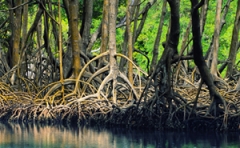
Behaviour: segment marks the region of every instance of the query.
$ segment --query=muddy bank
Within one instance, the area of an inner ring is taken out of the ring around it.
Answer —
[[[183,130],[220,131],[228,130],[229,131],[240,131],[240,115],[234,115],[230,116],[219,115],[218,117],[214,117],[209,115],[191,115],[191,116],[182,110],[180,110],[171,115],[172,119],[169,119],[169,115],[166,111],[160,114],[156,112],[149,111],[149,109],[145,108],[141,105],[138,109],[135,103],[127,108],[120,108],[116,106],[108,106],[104,103],[100,103],[97,108],[95,104],[84,105],[72,104],[71,106],[63,105],[58,106],[50,108],[44,105],[35,105],[31,104],[25,105],[22,104],[6,105],[0,107],[0,120],[4,122],[31,123],[61,124],[82,125],[90,125],[113,126],[117,126],[135,128],[155,129],[162,130]]]

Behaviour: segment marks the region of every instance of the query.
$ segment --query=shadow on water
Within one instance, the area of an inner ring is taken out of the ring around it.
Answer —
[[[220,133],[194,132],[168,132],[145,130],[140,130],[120,128],[113,128],[91,127],[76,127],[59,125],[49,126],[51,125],[30,124],[26,124],[0,123],[0,148],[13,148],[17,147],[32,148],[38,147],[45,148],[43,147],[58,148],[73,148],[77,147],[82,148],[209,148],[226,148],[238,148],[240,145],[240,133]]]

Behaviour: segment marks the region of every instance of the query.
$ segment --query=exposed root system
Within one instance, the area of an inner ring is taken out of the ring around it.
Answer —
[[[172,105],[172,111],[170,115],[169,114],[170,107],[165,103],[158,100],[152,99],[140,102],[139,107],[136,101],[130,101],[122,103],[120,99],[117,104],[112,104],[111,100],[99,99],[93,95],[87,99],[82,99],[85,101],[76,101],[73,97],[71,103],[63,104],[48,105],[43,99],[41,103],[38,98],[33,99],[32,94],[16,92],[1,94],[0,120],[12,122],[25,122],[62,123],[85,124],[97,124],[118,125],[130,127],[152,128],[163,129],[176,129],[180,130],[185,129],[200,130],[223,130],[224,125],[227,125],[228,129],[234,131],[239,130],[240,122],[240,115],[239,110],[240,106],[239,97],[239,92],[233,92],[229,93],[221,91],[228,102],[228,113],[223,114],[215,117],[207,113],[207,111],[211,102],[208,98],[208,93],[207,89],[203,88],[202,89],[195,106],[197,88],[190,87],[188,88],[179,87],[174,89],[179,93],[176,93],[174,102],[178,102],[178,104],[174,103]]]
[[[240,130],[240,108],[239,91],[232,89],[237,82],[229,82],[225,87],[218,90],[223,98],[226,99],[227,109],[220,105],[217,110],[209,110],[212,102],[209,92],[205,84],[195,82],[182,76],[179,81],[173,82],[172,88],[172,94],[168,96],[164,93],[160,94],[155,91],[155,84],[153,80],[146,80],[146,74],[142,71],[134,64],[134,84],[130,83],[124,72],[117,71],[117,76],[114,80],[107,64],[99,68],[93,73],[88,72],[89,67],[96,60],[108,55],[108,51],[92,59],[84,66],[77,79],[66,79],[62,82],[58,81],[39,87],[35,86],[33,81],[27,79],[22,77],[18,77],[17,85],[9,85],[6,80],[8,74],[1,78],[0,87],[0,120],[12,122],[27,122],[62,123],[85,124],[97,124],[118,125],[130,127],[166,129],[175,129],[179,130],[186,129],[195,130],[199,129],[206,130]]]

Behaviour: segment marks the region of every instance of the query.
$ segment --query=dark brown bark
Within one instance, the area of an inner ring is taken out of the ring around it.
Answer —
[[[160,60],[159,60],[157,68],[155,73],[157,76],[160,72],[161,74],[161,79],[162,79],[158,87],[161,93],[168,92],[170,91],[171,85],[170,81],[171,79],[171,60],[173,56],[173,55],[177,53],[177,48],[179,40],[180,28],[180,21],[179,23],[180,18],[179,14],[179,10],[180,4],[179,6],[179,1],[172,0],[168,0],[169,6],[170,4],[171,14],[171,21],[169,32],[169,37],[163,53]],[[157,78],[154,79],[157,80]]]
[[[171,14],[171,22],[169,30],[169,37],[166,43],[166,45],[163,53],[160,59],[156,68],[150,77],[150,84],[152,79],[154,80],[152,85],[155,87],[155,98],[160,100],[164,102],[163,100],[163,96],[165,97],[167,102],[168,102],[168,107],[169,111],[168,122],[172,122],[171,114],[173,110],[172,105],[172,99],[174,98],[172,89],[171,78],[172,73],[171,70],[171,61],[174,55],[177,54],[177,48],[179,40],[180,28],[180,12],[179,14],[180,1],[178,0],[168,0],[169,6],[170,4]]]
[[[67,49],[64,54],[63,59],[63,77],[66,78],[70,77],[71,75],[72,66],[73,62],[72,58],[73,58],[72,50],[69,44],[67,44]],[[68,19],[70,18],[69,9],[69,0],[63,0],[63,3],[66,13]],[[69,39],[68,42],[71,42]],[[69,35],[70,37],[70,34]]]
[[[52,49],[50,45],[50,38],[51,32],[50,30],[49,16],[46,11],[44,11],[43,16],[43,23],[44,29],[43,34],[44,46],[48,56],[49,60],[49,63],[50,61],[51,65],[55,65],[53,67],[55,68],[57,65],[56,59],[53,54]],[[53,25],[52,30],[53,28],[53,34],[54,38],[58,44],[58,35],[57,37],[58,32],[55,25],[54,27]],[[51,15],[53,15],[52,10],[52,8],[51,3],[46,4],[46,1],[42,1],[44,2],[42,3],[44,6],[45,7],[49,6],[48,7],[50,11]],[[53,22],[51,23],[56,25],[56,23],[52,20],[50,20],[51,22]]]
[[[23,10],[22,23],[22,41],[25,41],[26,40],[28,23],[28,4],[26,4],[23,6]],[[24,4],[25,3],[29,0],[24,0]],[[23,43],[22,46],[21,48],[23,48]]]
[[[59,34],[57,26],[58,26],[57,22],[53,19],[50,19],[52,27],[52,31],[54,38],[56,42],[55,46],[59,45],[59,40],[58,36]],[[52,10],[53,7],[51,2],[48,3],[49,12],[51,16],[55,16],[54,11],[55,10]],[[45,15],[48,15],[48,13],[45,13]]]
[[[213,97],[213,102],[209,110],[210,113],[214,108],[214,113],[215,117],[219,113],[217,109],[219,108],[218,104],[223,103],[225,108],[225,105],[226,107],[225,101],[217,91],[213,81],[213,78],[205,62],[203,55],[201,40],[200,25],[200,21],[198,9],[202,6],[203,2],[203,0],[199,3],[198,4],[198,0],[191,0],[192,6],[192,25],[193,43],[193,51],[194,61],[198,68],[200,73],[201,77],[208,87],[211,97]]]
[[[82,25],[80,31],[82,42],[82,52],[86,54],[86,50],[89,42],[90,32],[92,22],[93,8],[93,0],[84,0],[83,16]]]

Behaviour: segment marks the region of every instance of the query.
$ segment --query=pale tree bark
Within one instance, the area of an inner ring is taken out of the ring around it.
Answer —
[[[133,30],[132,35],[132,41],[133,47],[144,26],[147,16],[148,12],[153,5],[156,1],[157,0],[149,0],[147,4],[142,8],[141,12],[138,11],[140,11],[140,7],[141,1],[139,0],[131,0],[132,6],[131,6],[132,8],[130,12],[131,15],[135,14],[134,17],[132,15],[131,17],[133,17],[134,22]],[[127,28],[126,28],[124,36],[124,41],[122,45],[122,52],[124,55],[128,55],[128,37]],[[120,67],[119,67],[121,71],[123,71],[125,66],[126,66],[126,60],[122,58],[120,62]],[[139,22],[139,18],[141,18],[140,24]]]
[[[134,47],[134,41],[133,39],[129,39],[130,35],[129,37],[129,26],[131,22],[134,15],[134,12],[136,8],[137,7],[139,2],[138,1],[140,0],[130,0],[128,3],[128,0],[126,1],[127,5],[126,16],[123,20],[122,23],[123,21],[122,25],[126,20],[126,28],[124,34],[124,40],[122,44],[122,54],[127,55],[131,54],[132,56],[132,53],[129,53],[129,45],[128,47],[129,41],[132,42],[132,48],[135,48]],[[126,69],[126,65],[127,61],[125,58],[121,58],[120,63],[120,67],[119,65],[120,71],[124,71]],[[136,17],[134,21],[134,28],[136,27],[135,22],[136,19],[136,25],[138,22],[138,17]],[[133,38],[134,34],[134,30],[133,32],[133,36],[131,32],[131,38]],[[139,11],[138,7],[137,10],[138,11]],[[131,58],[130,58],[131,60],[133,59]],[[130,49],[132,50],[134,49],[132,49]]]
[[[233,73],[233,69],[235,64],[237,51],[238,45],[239,32],[240,24],[240,0],[238,0],[237,8],[236,13],[234,24],[233,32],[232,33],[232,37],[229,53],[227,68],[226,76],[227,78],[231,77]]]
[[[232,0],[228,0],[225,5],[224,8],[221,21],[220,22],[220,33],[223,27],[226,23],[225,24],[226,20],[225,19],[228,13],[228,11],[230,6],[230,2],[231,4]],[[214,39],[214,35],[212,35],[212,39],[206,55],[205,56],[206,60],[207,58],[207,65],[210,65],[211,64],[212,52]]]
[[[131,21],[134,21],[133,29],[132,34],[132,46],[134,52],[134,45],[144,26],[147,16],[148,12],[153,5],[156,1],[157,0],[148,0],[148,1],[144,7],[143,7],[141,11],[140,10],[141,7],[140,7],[142,3],[141,4],[141,0],[130,0],[130,3],[131,9],[129,9],[130,13]],[[122,44],[122,52],[124,55],[128,55],[128,43],[129,37],[128,39],[127,27],[124,34],[124,40]],[[123,71],[126,66],[127,60],[123,58],[121,58],[120,63],[120,71]],[[126,19],[120,23],[120,26],[124,24],[125,20],[128,20]],[[139,21],[140,19],[140,23]],[[126,14],[127,16],[127,13]],[[136,49],[135,50],[136,52]]]
[[[117,1],[115,0],[110,0],[109,3],[109,40],[108,44],[109,48],[109,54],[110,72],[111,76],[113,80],[113,86],[112,93],[113,97],[113,101],[115,104],[117,99],[116,96],[116,91],[115,89],[117,81],[118,71],[118,67],[116,59],[116,26],[117,8]]]
[[[70,23],[69,29],[70,27],[71,42],[73,57],[73,74],[75,79],[77,77],[79,73],[81,68],[80,55],[80,48],[79,44],[80,36],[78,29],[78,10],[79,12],[78,5],[79,5],[78,0],[70,0],[69,3],[69,25]]]
[[[220,24],[221,20],[221,14],[222,0],[218,0],[217,2],[216,9],[215,26],[214,35],[212,56],[211,70],[211,74],[216,77],[218,77],[218,72],[217,68],[218,62],[218,54],[219,44],[220,28],[221,22]]]
[[[134,98],[132,97],[129,98],[129,100],[133,100],[138,99],[138,95],[132,84],[131,84],[126,76],[119,70],[119,65],[118,67],[117,60],[116,37],[116,25],[117,11],[118,1],[115,1],[109,0],[108,13],[108,36],[109,34],[108,41],[108,53],[105,52],[105,54],[109,54],[109,59],[108,57],[109,62],[110,63],[106,66],[109,67],[109,73],[104,79],[99,87],[97,93],[95,94],[100,100],[102,96],[104,99],[108,99],[110,96],[112,99],[114,104],[117,104],[117,95],[119,91],[116,88],[118,84],[118,82],[120,83],[123,81],[119,81],[118,78],[121,79],[127,83],[127,84],[130,88],[130,90],[133,94]],[[106,96],[104,93],[104,88],[109,82],[111,86],[110,88],[111,92],[108,91],[108,95]]]

